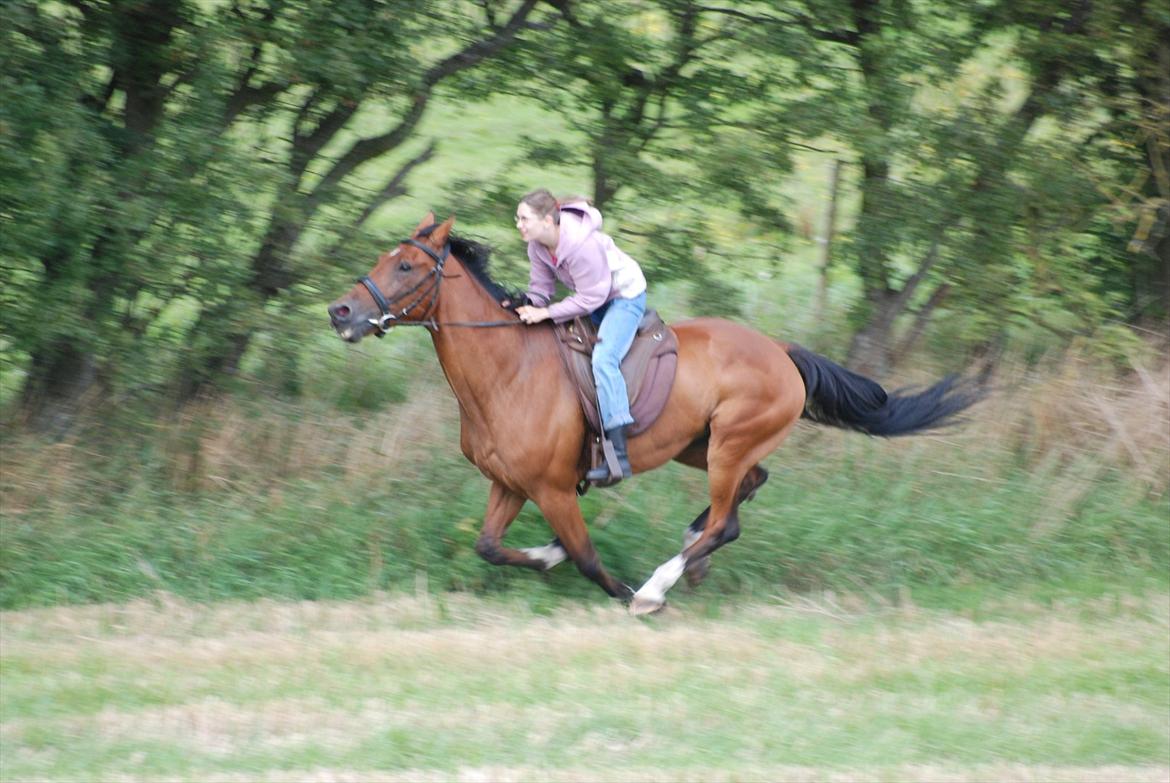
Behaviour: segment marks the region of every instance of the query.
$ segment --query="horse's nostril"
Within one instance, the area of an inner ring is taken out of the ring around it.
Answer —
[[[328,311],[333,321],[338,321],[347,319],[351,313],[351,309],[348,305],[341,304],[329,306]]]
[[[337,308],[336,313],[338,317],[344,318],[349,316],[351,312],[349,306],[342,305]]]

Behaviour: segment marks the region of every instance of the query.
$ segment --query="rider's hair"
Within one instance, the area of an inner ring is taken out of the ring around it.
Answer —
[[[590,200],[581,196],[563,196],[558,199],[548,189],[540,188],[523,196],[520,201],[528,205],[538,217],[542,219],[551,214],[555,223],[559,224],[561,206],[566,203],[585,201],[591,204]]]

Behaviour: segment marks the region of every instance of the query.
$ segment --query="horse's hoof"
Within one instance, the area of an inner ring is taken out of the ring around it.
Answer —
[[[654,613],[660,611],[665,605],[665,599],[657,600],[648,598],[635,594],[629,605],[629,611],[632,616],[640,616]]]
[[[701,558],[695,561],[689,562],[684,572],[688,585],[692,588],[696,587],[705,579],[708,574],[710,565],[710,555]]]

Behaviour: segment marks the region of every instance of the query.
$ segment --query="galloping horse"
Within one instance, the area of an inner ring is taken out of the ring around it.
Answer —
[[[429,212],[411,237],[380,257],[371,271],[327,309],[334,329],[350,343],[404,324],[428,327],[440,363],[459,405],[462,453],[492,482],[477,553],[491,563],[547,570],[567,558],[611,596],[628,600],[631,613],[648,613],[663,607],[666,593],[685,572],[693,583],[705,576],[710,553],[739,536],[738,505],[751,497],[769,476],[758,463],[782,442],[802,416],[812,421],[882,436],[902,435],[942,426],[981,397],[977,388],[949,377],[916,394],[889,394],[878,384],[798,346],[778,342],[744,326],[720,319],[700,318],[672,325],[678,337],[677,375],[665,410],[649,429],[629,441],[629,458],[636,474],[675,460],[708,472],[710,506],[686,528],[682,551],[664,564],[636,592],[606,572],[588,534],[574,491],[586,470],[582,457],[587,424],[570,380],[562,366],[551,325],[524,326],[501,302],[510,297],[487,273],[487,248],[450,234],[454,217],[438,225]],[[537,505],[557,537],[547,546],[519,549],[504,547],[502,539],[527,499]]]

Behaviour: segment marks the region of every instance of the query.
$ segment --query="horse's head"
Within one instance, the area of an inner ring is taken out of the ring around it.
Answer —
[[[346,294],[328,307],[331,323],[341,337],[350,342],[357,342],[372,332],[380,336],[397,322],[419,322],[431,317],[437,303],[444,264],[449,251],[448,240],[454,216],[436,226],[433,213],[428,212],[409,239],[381,255],[373,268]]]

